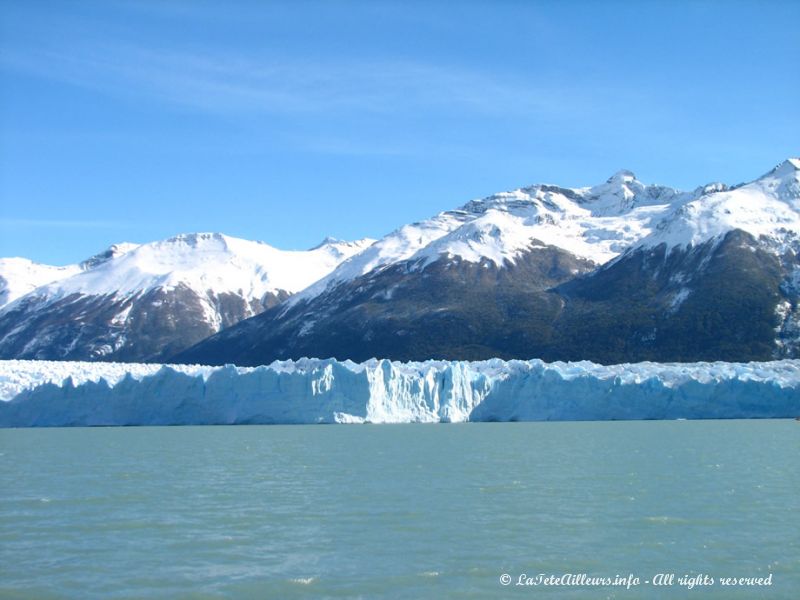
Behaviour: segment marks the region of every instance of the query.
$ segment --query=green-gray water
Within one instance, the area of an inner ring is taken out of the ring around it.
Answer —
[[[0,598],[292,598],[296,597],[485,598],[493,597],[612,598],[796,598],[800,585],[800,423],[793,421],[537,423],[371,426],[285,426],[0,430]],[[515,586],[521,574],[611,576],[632,574],[642,581],[635,588]],[[771,574],[772,586],[739,588],[721,587],[718,577],[766,577]],[[715,584],[686,591],[677,578],[700,574],[715,577]],[[676,575],[672,587],[644,584],[659,573]],[[512,585],[500,585],[502,574],[510,574]]]

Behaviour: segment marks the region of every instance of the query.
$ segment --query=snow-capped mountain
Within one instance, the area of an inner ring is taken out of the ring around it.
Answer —
[[[61,267],[37,263],[25,258],[15,257],[13,258],[0,258],[0,307],[4,306],[25,295],[43,285],[66,278],[81,272],[80,265],[69,265]]]
[[[342,261],[368,246],[373,240],[346,242],[328,239],[309,251],[282,251],[263,243],[234,238],[216,233],[184,234],[148,244],[118,244],[78,265],[66,267],[28,267],[29,277],[9,276],[3,278],[13,282],[11,302],[0,310],[0,356],[17,358],[151,360],[177,352],[222,329],[278,303],[328,273]],[[2,265],[33,265],[16,259],[7,259]],[[21,271],[5,268],[3,272],[15,273]]]
[[[31,292],[37,288],[64,280],[83,272],[94,268],[112,259],[120,256],[138,247],[139,245],[126,242],[112,245],[108,249],[77,264],[62,266],[53,266],[34,262],[26,258],[17,257],[9,258],[0,258],[0,308]]]
[[[290,305],[312,298],[331,286],[404,261],[414,264],[414,268],[423,268],[443,257],[456,258],[472,263],[489,261],[498,267],[514,263],[517,258],[532,249],[547,247],[559,248],[578,258],[599,265],[604,264],[652,232],[659,222],[668,216],[671,208],[690,202],[711,190],[723,189],[724,186],[706,186],[689,193],[662,186],[641,184],[630,171],[620,171],[598,186],[574,189],[543,184],[501,193],[479,200],[474,200],[455,210],[443,212],[428,220],[404,226],[386,236],[290,301]]]
[[[179,360],[250,365],[303,356],[367,359],[373,356],[406,360],[430,359],[541,358],[548,360],[590,359],[603,363],[640,360],[751,360],[796,355],[800,333],[800,260],[800,159],[789,159],[752,183],[731,187],[717,182],[686,192],[663,186],[642,184],[630,171],[620,171],[600,185],[579,189],[540,184],[480,199],[390,233],[278,307],[215,336],[179,356]]]

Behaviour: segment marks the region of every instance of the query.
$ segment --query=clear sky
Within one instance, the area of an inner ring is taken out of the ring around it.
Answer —
[[[634,171],[641,180],[687,188],[718,180],[733,183],[753,179],[787,157],[800,155],[800,1],[722,2],[510,2],[336,2],[70,1],[2,0],[0,16],[0,256],[24,256],[54,265],[78,261],[118,241],[146,242],[190,231],[219,231],[289,249],[309,248],[328,234],[340,238],[379,237],[401,225],[495,192],[540,182],[577,186],[598,184],[623,167]]]

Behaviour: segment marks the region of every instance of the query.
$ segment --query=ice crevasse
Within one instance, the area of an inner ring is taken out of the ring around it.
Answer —
[[[302,359],[253,368],[107,363],[0,360],[0,427],[213,424],[345,423],[661,419],[752,418],[779,418],[800,416],[800,360],[755,363],[640,363],[606,366],[588,362],[505,361],[497,359],[482,362],[436,361],[402,363],[379,359],[360,363],[328,359]]]

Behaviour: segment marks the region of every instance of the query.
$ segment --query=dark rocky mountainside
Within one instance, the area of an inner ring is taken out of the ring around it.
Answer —
[[[401,263],[341,285],[306,302],[287,307],[283,304],[221,333],[174,358],[180,362],[251,365],[266,364],[274,360],[315,356],[361,361],[374,357],[408,360],[427,358],[458,360],[504,359],[587,360],[603,363],[643,361],[768,360],[777,356],[776,333],[780,321],[775,308],[785,300],[796,306],[798,297],[781,289],[787,271],[775,255],[761,249],[751,235],[735,230],[718,242],[709,242],[691,249],[668,252],[664,246],[634,251],[600,269],[554,247],[529,252],[512,264],[501,268],[490,262],[470,263],[458,259],[436,261],[421,272],[413,263]],[[797,341],[792,338],[781,351],[783,355],[795,355]]]

